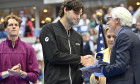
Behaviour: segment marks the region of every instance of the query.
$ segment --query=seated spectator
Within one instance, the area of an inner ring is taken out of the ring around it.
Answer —
[[[94,45],[93,41],[90,41],[88,35],[87,34],[83,34],[82,36],[83,40],[83,47],[84,53],[83,51],[84,55],[93,55],[94,49]]]
[[[94,44],[97,44],[98,34],[98,32],[94,29],[90,29],[89,32],[90,36],[90,40],[93,41]]]
[[[3,24],[0,24],[0,39],[8,37],[7,36],[7,34],[3,27]]]
[[[90,21],[88,25],[89,25],[89,29],[94,29],[96,27],[97,23],[96,24],[97,18],[95,13],[93,13],[91,17]]]
[[[87,17],[87,14],[83,14],[82,18],[80,19],[78,25],[80,26],[84,25],[88,25],[90,21]]]
[[[133,16],[135,12],[133,6],[129,6],[128,9],[132,16]]]

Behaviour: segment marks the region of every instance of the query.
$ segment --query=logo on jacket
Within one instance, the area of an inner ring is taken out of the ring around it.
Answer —
[[[80,46],[80,43],[77,43],[75,44]]]
[[[49,37],[46,37],[45,40],[47,43],[49,41]]]

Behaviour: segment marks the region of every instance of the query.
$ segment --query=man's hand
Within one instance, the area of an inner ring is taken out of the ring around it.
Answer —
[[[3,71],[2,74],[2,78],[4,79],[10,76],[10,73],[7,71]]]
[[[2,78],[4,79],[12,75],[19,75],[20,73],[20,71],[21,65],[19,64],[15,66],[10,69],[7,70],[9,71],[6,71],[2,72]]]
[[[21,69],[20,71],[21,67],[21,66],[22,65],[18,64],[14,66],[10,69],[8,69],[8,72],[12,75],[18,75],[18,77],[21,73]]]
[[[92,57],[94,56],[90,55],[87,55],[85,56],[81,56],[81,61],[82,65],[87,66],[85,67],[89,66],[93,66],[96,62],[96,59]]]

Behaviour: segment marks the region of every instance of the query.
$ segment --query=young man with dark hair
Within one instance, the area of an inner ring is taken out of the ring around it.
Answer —
[[[44,59],[45,68],[44,73],[44,80],[45,84],[82,84],[83,82],[82,74],[80,70],[79,69],[79,65],[81,61],[82,63],[85,58],[81,55],[83,55],[83,43],[81,35],[80,35],[71,27],[78,23],[79,20],[81,15],[83,14],[83,8],[84,10],[83,4],[76,0],[67,0],[63,3],[62,4],[60,10],[59,15],[61,18],[57,23],[53,23],[45,25],[42,30],[40,36],[40,41],[42,45],[43,49]]]

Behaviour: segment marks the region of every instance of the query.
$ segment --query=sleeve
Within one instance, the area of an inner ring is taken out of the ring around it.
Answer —
[[[81,36],[81,41],[80,52],[81,56],[84,56],[83,45],[83,40]]]
[[[35,82],[37,81],[39,73],[39,68],[37,60],[34,49],[32,48],[30,48],[30,51],[28,48],[29,53],[28,51],[27,65],[26,63],[27,68],[26,66],[26,71],[27,75],[25,79],[34,83]]]
[[[131,42],[132,44],[130,37],[127,35],[123,33],[124,34],[120,34],[117,38],[119,39],[116,39],[116,43],[115,46],[116,44],[115,48],[116,46],[116,51],[111,50],[117,54],[114,55],[117,55],[112,57],[117,57],[112,59],[115,59],[115,62],[112,64],[106,65],[108,66],[103,66],[104,68],[103,69],[103,73],[105,76],[106,77],[111,77],[116,76],[122,74],[126,72],[129,66],[130,58]],[[110,55],[112,56],[112,54]]]
[[[2,76],[2,72],[0,72],[0,80],[3,80]]]
[[[4,45],[5,44],[0,43],[0,53],[2,52]],[[2,70],[0,73],[0,81],[3,80],[2,75]],[[2,60],[4,59],[1,58],[1,53],[0,55],[0,60],[1,62],[0,62],[2,65]],[[1,68],[1,67],[0,66],[0,68]]]
[[[57,40],[54,38],[56,38],[54,34],[54,32],[50,26],[46,25],[48,26],[44,26],[42,30],[39,39],[40,37],[40,41],[42,45],[43,50],[44,60],[48,60],[50,63],[55,65],[55,64],[59,65],[58,64],[60,65],[65,64],[79,64],[80,62],[80,55],[76,54],[69,54],[61,52],[58,48],[57,44]]]

